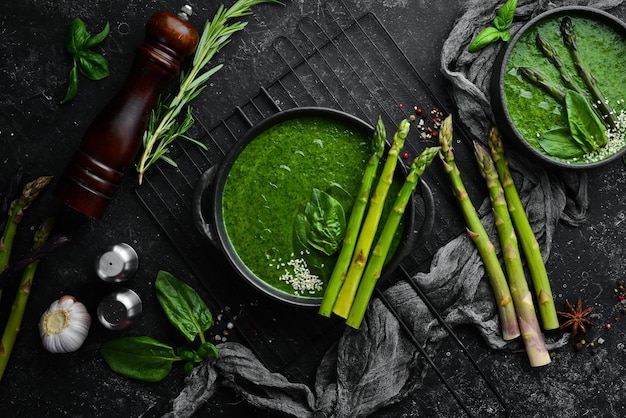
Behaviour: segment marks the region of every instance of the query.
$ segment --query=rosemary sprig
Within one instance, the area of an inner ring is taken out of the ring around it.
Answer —
[[[161,159],[173,166],[177,166],[174,160],[167,157],[168,147],[175,139],[181,137],[191,141],[206,150],[206,146],[185,134],[194,122],[189,103],[203,91],[209,78],[224,66],[220,64],[206,69],[210,60],[225,46],[229,43],[232,35],[245,28],[247,22],[239,21],[228,25],[229,20],[252,14],[251,7],[263,3],[271,3],[284,4],[277,0],[238,0],[227,10],[222,4],[217,10],[212,21],[206,20],[191,66],[188,71],[181,72],[179,93],[169,101],[160,97],[150,116],[146,131],[143,136],[143,153],[137,166],[138,182],[141,185],[145,173],[149,167]],[[187,106],[185,117],[181,122],[176,121],[179,115]]]

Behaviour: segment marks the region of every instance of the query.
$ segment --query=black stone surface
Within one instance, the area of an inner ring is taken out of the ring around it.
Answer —
[[[58,214],[57,229],[71,237],[71,243],[40,264],[21,330],[7,370],[0,385],[0,417],[112,417],[156,416],[183,387],[182,368],[176,368],[164,382],[149,384],[132,381],[112,374],[98,353],[99,345],[118,334],[101,327],[94,314],[98,303],[114,287],[97,279],[93,267],[94,258],[106,245],[125,241],[135,248],[140,258],[138,273],[126,284],[142,296],[145,315],[124,333],[140,333],[169,342],[179,339],[161,312],[152,288],[158,270],[167,270],[193,284],[197,280],[135,194],[135,177],[131,168],[102,220],[89,220],[62,207],[48,191],[27,213],[14,252],[22,255],[29,247],[32,231],[47,215]],[[85,129],[124,81],[136,48],[142,41],[145,22],[156,11],[178,9],[183,3],[169,1],[111,0],[26,0],[0,4],[0,186],[4,186],[19,164],[23,167],[25,181],[41,175],[60,174],[78,145]],[[626,363],[626,323],[620,323],[614,290],[616,281],[625,277],[626,174],[623,162],[589,172],[590,220],[580,228],[558,226],[548,266],[558,306],[581,297],[594,311],[590,318],[597,325],[589,331],[586,347],[578,353],[571,345],[556,351],[552,365],[532,371],[524,354],[490,351],[473,329],[459,329],[457,334],[504,397],[513,417],[547,417],[566,416],[615,417],[626,416]],[[227,67],[212,78],[210,87],[193,106],[204,109],[207,127],[214,124],[276,77],[267,53],[276,36],[290,35],[301,17],[321,18],[324,14],[324,1],[293,0],[282,7],[258,5],[246,28],[217,58]],[[344,0],[356,14],[370,9],[378,16],[434,90],[444,95],[445,86],[438,69],[440,48],[463,1],[399,0]],[[61,106],[71,62],[64,50],[64,39],[70,20],[80,16],[92,32],[99,31],[107,20],[111,25],[111,34],[98,50],[108,58],[112,72],[110,78],[94,83],[81,78],[78,97],[69,105]],[[88,339],[78,352],[54,356],[43,349],[36,327],[40,316],[52,301],[70,293],[86,304],[94,320]],[[475,416],[504,416],[498,405],[451,340],[444,343],[435,360],[459,392]],[[376,417],[466,417],[434,373],[429,373],[425,387],[401,402],[375,413]],[[277,414],[255,410],[230,391],[221,389],[202,411],[202,416],[273,416]],[[216,11],[219,2],[191,2],[195,12],[191,20],[198,28]],[[0,305],[0,321],[4,323],[15,288],[5,288]],[[626,16],[623,5],[618,15]],[[222,266],[222,260],[208,260]]]

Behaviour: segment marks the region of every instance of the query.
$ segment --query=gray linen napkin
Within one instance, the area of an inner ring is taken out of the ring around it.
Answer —
[[[401,329],[398,319],[376,298],[371,303],[362,327],[358,330],[347,330],[335,346],[325,355],[318,368],[314,389],[302,384],[289,382],[284,376],[267,370],[248,348],[236,343],[225,343],[218,345],[220,356],[197,367],[186,381],[186,386],[174,401],[168,417],[185,417],[193,415],[220,385],[231,388],[253,405],[297,417],[362,417],[399,400],[421,387],[426,370],[425,362]],[[471,324],[477,328],[489,346],[495,349],[514,350],[522,347],[519,342],[505,342],[500,335],[493,294],[486,279],[480,257],[467,235],[460,235],[437,251],[428,272],[418,274],[413,278],[442,314],[449,325]],[[453,96],[461,118],[473,139],[484,142],[493,123],[489,93],[490,70],[499,48],[490,46],[473,55],[466,51],[469,42],[481,29],[490,24],[503,0],[469,0],[461,12],[443,47],[441,55],[441,70],[452,85]],[[549,255],[554,231],[560,219],[574,226],[586,221],[588,198],[585,174],[555,175],[518,156],[509,160],[514,178],[545,258]],[[427,351],[433,353],[447,334],[407,282],[401,280],[384,292],[404,321],[411,326],[419,341],[423,341]],[[532,17],[552,7],[577,4],[610,10],[623,0],[556,1],[552,2],[520,0],[511,32],[515,31]],[[492,219],[485,217],[484,222],[489,233],[495,235]],[[561,346],[568,338],[564,336],[559,341],[547,341],[551,348]]]

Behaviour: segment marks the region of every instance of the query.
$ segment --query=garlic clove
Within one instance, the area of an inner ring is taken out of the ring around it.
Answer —
[[[66,295],[57,300],[52,302],[48,310],[44,312],[39,323],[39,330],[43,345],[49,351],[53,353],[68,353],[78,350],[84,342],[87,336],[91,323],[91,318],[85,306],[76,300],[73,296]]]

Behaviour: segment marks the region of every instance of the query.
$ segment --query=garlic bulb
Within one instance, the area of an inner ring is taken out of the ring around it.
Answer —
[[[53,302],[48,309],[42,316],[39,325],[40,334],[44,347],[49,351],[53,353],[66,353],[75,351],[81,347],[87,336],[89,328],[91,324],[91,318],[85,306],[76,300],[73,296],[65,295],[58,300]]]

